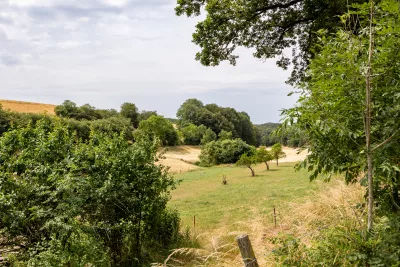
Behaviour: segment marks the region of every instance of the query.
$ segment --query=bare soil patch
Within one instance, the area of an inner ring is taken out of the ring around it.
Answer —
[[[199,146],[178,146],[174,147],[170,147],[161,149],[160,152],[165,152],[164,156],[165,158],[161,163],[166,166],[170,167],[170,172],[175,173],[180,173],[192,170],[199,168],[199,167],[193,164],[198,161],[199,161],[199,157],[201,150]]]

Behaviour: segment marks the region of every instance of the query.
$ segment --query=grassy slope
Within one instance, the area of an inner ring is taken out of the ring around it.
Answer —
[[[263,215],[270,214],[275,205],[278,211],[289,201],[294,201],[298,198],[304,197],[319,188],[319,184],[314,182],[310,184],[305,171],[297,172],[293,169],[294,163],[283,163],[278,167],[273,165],[270,171],[265,171],[265,165],[261,164],[255,167],[257,177],[251,177],[249,169],[243,168],[226,166],[222,167],[203,168],[174,176],[182,181],[178,187],[172,194],[173,196],[170,202],[170,206],[177,208],[181,215],[183,225],[191,227],[193,223],[193,215],[196,215],[196,231],[211,231],[223,227],[227,227],[233,230],[237,230],[235,223],[248,220],[253,217],[258,218]],[[228,185],[221,184],[223,174],[227,176]]]

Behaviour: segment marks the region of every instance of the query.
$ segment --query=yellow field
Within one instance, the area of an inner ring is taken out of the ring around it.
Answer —
[[[26,113],[46,113],[50,115],[55,115],[54,109],[56,105],[37,103],[20,101],[8,100],[0,100],[0,104],[2,105],[3,109],[17,112]]]

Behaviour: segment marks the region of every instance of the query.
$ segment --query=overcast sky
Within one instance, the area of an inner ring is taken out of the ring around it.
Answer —
[[[205,67],[193,59],[199,48],[190,41],[197,19],[175,16],[174,12],[175,0],[0,0],[0,98],[7,99],[59,104],[68,99],[80,105],[87,103],[99,108],[113,108],[118,109],[122,102],[134,102],[140,110],[155,110],[167,117],[175,117],[176,111],[187,98],[197,98],[206,103],[215,103],[221,106],[229,106],[248,113],[254,123],[279,122],[280,109],[291,107],[295,102],[295,97],[286,97],[292,89],[284,83],[290,73],[277,68],[273,59],[263,62],[252,57],[250,50],[237,51],[240,57],[236,67],[225,64],[215,67]]]

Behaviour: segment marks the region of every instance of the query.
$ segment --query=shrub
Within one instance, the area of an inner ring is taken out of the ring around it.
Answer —
[[[157,143],[144,138],[131,145],[127,142],[122,134],[109,134],[92,130],[87,141],[83,142],[76,135],[72,129],[59,120],[52,122],[41,120],[35,125],[31,124],[24,128],[10,130],[0,137],[0,231],[3,237],[10,245],[23,247],[14,260],[15,264],[35,266],[63,266],[135,266],[143,263],[142,254],[150,244],[160,244],[159,248],[166,247],[175,240],[179,221],[177,214],[166,211],[166,204],[170,197],[169,191],[174,187],[174,182],[163,167],[154,163],[157,159]]]
[[[200,158],[200,165],[205,166],[209,166],[221,164],[232,163],[236,163],[239,159],[241,155],[250,153],[252,154],[255,149],[253,146],[249,145],[241,139],[238,138],[233,140],[224,140],[212,141],[203,146],[201,151]]]
[[[161,143],[162,145],[167,146],[173,146],[179,144],[179,137],[177,132],[170,121],[161,116],[153,116],[148,119],[140,122],[138,130],[135,134],[136,137],[145,136],[149,136],[153,138],[157,138]]]

